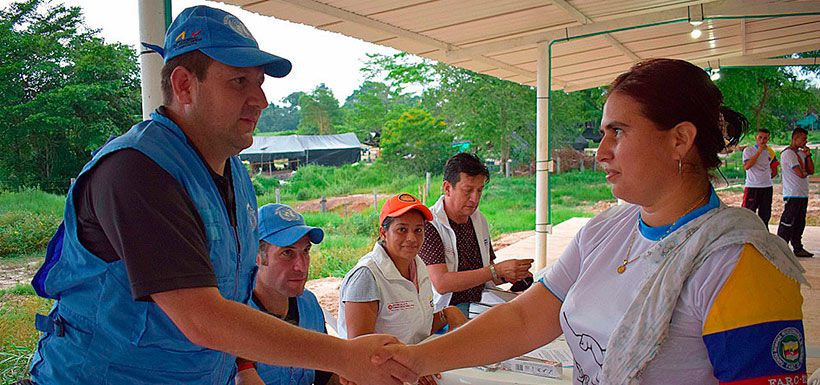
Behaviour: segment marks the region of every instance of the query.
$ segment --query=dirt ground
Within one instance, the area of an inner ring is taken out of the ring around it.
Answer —
[[[326,199],[326,206],[327,210],[340,214],[345,214],[348,212],[356,212],[361,211],[368,207],[373,207],[374,203],[373,194],[356,194],[340,197],[331,197]],[[321,211],[321,199],[313,199],[315,200],[306,201],[297,205],[293,208],[299,212],[317,212]],[[380,201],[387,199],[391,195],[383,194],[376,195]]]
[[[812,226],[816,226],[820,225],[820,198],[820,190],[817,185],[813,183],[810,187],[809,205],[807,211],[807,225]],[[784,204],[782,196],[782,185],[775,183],[773,194],[772,213],[772,217],[768,223],[773,224],[778,223],[782,214],[784,208]],[[726,205],[740,207],[742,203],[743,197],[742,192],[719,191],[718,195]]]

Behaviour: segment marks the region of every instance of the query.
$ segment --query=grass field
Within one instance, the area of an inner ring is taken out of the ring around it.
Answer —
[[[361,193],[394,194],[400,192],[416,193],[426,178],[416,175],[397,175],[379,164],[369,166],[347,166],[336,168],[310,166],[301,168],[291,180],[282,184],[276,179],[255,178],[259,205],[275,201],[274,189],[279,186],[283,203],[294,205],[307,200]],[[0,192],[0,267],[17,265],[42,257],[46,245],[62,218],[65,197],[32,190],[17,192]],[[309,280],[331,276],[342,277],[361,256],[370,251],[376,239],[377,229],[377,214],[372,207],[345,215],[333,212],[303,212],[308,224],[322,227],[326,233],[325,240],[313,249]],[[10,384],[25,375],[30,357],[36,344],[37,334],[33,327],[34,313],[46,314],[52,302],[36,296],[31,286],[27,284],[0,291],[0,384]],[[532,229],[535,219],[535,179],[531,177],[504,178],[494,174],[483,195],[481,209],[490,222],[493,238],[505,233]],[[556,224],[574,216],[592,216],[590,208],[596,201],[613,199],[601,172],[567,172],[551,177],[552,191],[552,222]],[[432,175],[431,190],[427,203],[432,205],[441,193],[441,175]]]

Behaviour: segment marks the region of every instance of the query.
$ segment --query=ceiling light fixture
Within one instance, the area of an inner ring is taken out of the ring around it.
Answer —
[[[693,26],[693,30],[691,31],[690,36],[694,39],[698,39],[702,35],[702,31],[698,28],[704,22],[703,5],[697,5],[695,6],[688,6],[688,19],[689,23]]]

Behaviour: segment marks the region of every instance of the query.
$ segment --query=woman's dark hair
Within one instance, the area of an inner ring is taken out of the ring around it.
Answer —
[[[488,169],[477,155],[466,153],[459,153],[449,158],[444,167],[444,180],[455,186],[460,179],[460,173],[464,173],[470,176],[482,175],[486,177],[485,183],[489,182],[490,176]]]
[[[381,226],[384,230],[386,233],[389,229],[390,225],[394,222],[396,218],[394,217],[386,217],[382,223]]]
[[[673,59],[650,59],[635,64],[629,71],[618,76],[609,87],[608,94],[619,93],[630,97],[638,102],[644,115],[662,130],[668,130],[682,122],[690,122],[697,128],[695,143],[703,168],[710,169],[718,167],[721,163],[717,155],[727,147],[736,144],[748,128],[748,123],[742,115],[722,106],[723,95],[704,70],[686,61]]]

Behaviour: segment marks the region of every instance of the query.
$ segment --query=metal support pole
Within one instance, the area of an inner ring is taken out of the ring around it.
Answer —
[[[510,159],[508,159],[505,166],[505,176],[506,178],[510,178],[512,174],[511,169],[512,160]]]
[[[163,57],[140,46],[140,70],[143,119],[149,119],[149,114],[162,104],[161,79],[161,69],[163,65]],[[165,0],[138,0],[140,41],[160,46],[164,46],[164,37],[167,26],[166,21],[168,8]]]
[[[422,198],[425,205],[427,204],[427,199],[429,196],[430,188],[431,174],[430,172],[426,172],[426,177],[424,194],[423,198]]]
[[[281,195],[280,188],[276,188],[275,191],[275,203],[279,204],[280,202],[281,204]]]
[[[548,102],[549,98],[548,77],[548,60],[547,43],[543,43],[538,46],[537,70],[536,129],[536,209],[535,230],[536,234],[535,257],[535,267],[538,272],[546,267],[547,255],[547,234],[549,230],[548,218],[549,168],[549,156],[548,151],[549,137]]]

